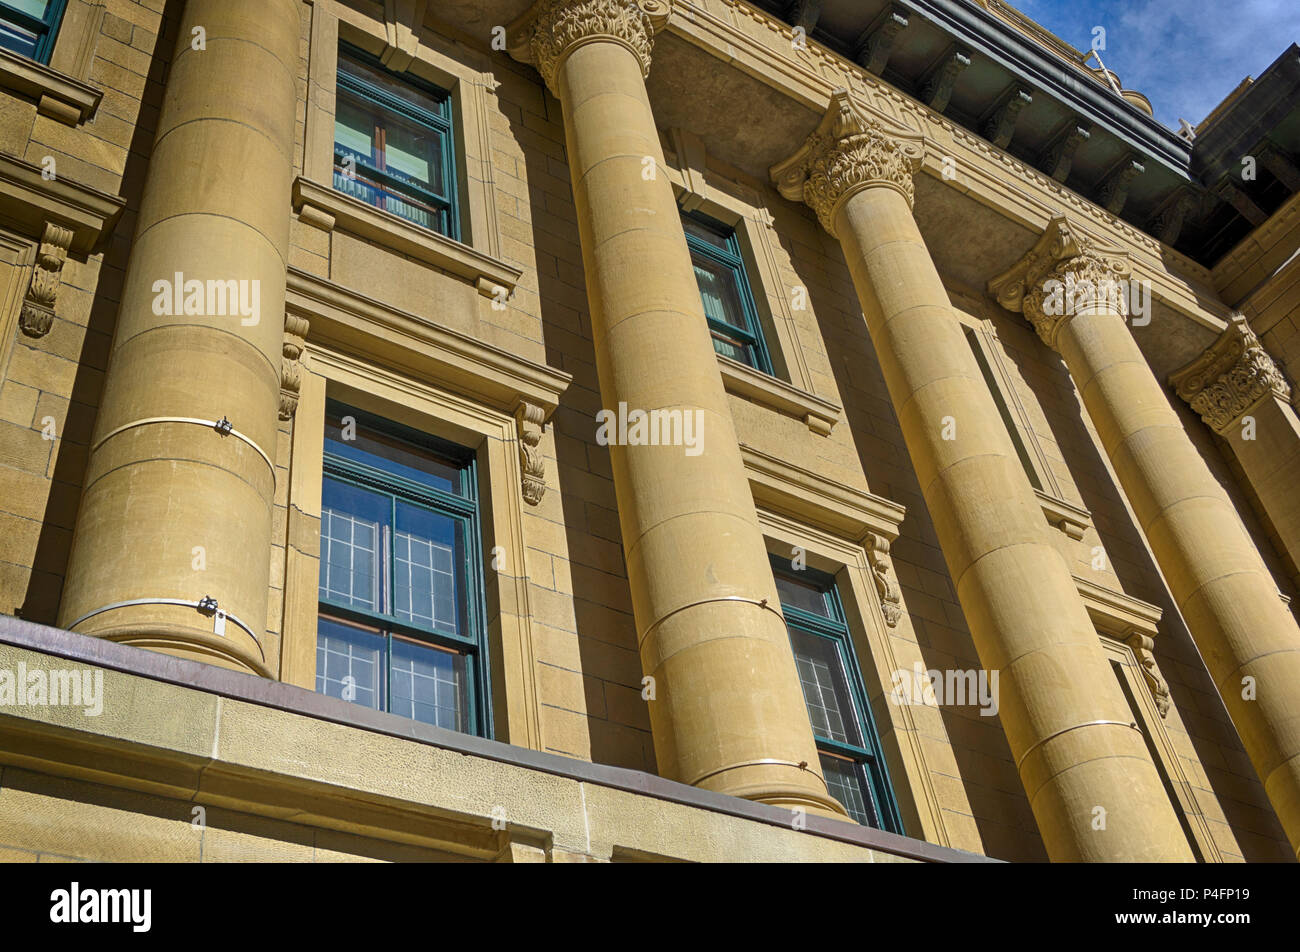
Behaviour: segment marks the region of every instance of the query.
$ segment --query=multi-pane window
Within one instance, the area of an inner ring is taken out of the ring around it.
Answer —
[[[455,199],[456,181],[450,98],[444,93],[412,78],[394,76],[362,53],[346,47],[340,51],[335,114],[334,188],[430,230],[459,239]]]
[[[48,63],[53,49],[54,42],[65,8],[66,0],[0,0],[0,47],[13,51],[41,63]]]
[[[739,244],[734,230],[697,215],[683,215],[682,220],[706,316],[716,352],[769,374],[773,372],[770,358],[746,274]]]
[[[359,704],[458,731],[489,735],[479,530],[473,457],[463,450],[332,402],[327,411],[322,505],[317,662],[317,690]]]
[[[843,611],[833,579],[807,569],[799,571],[773,557],[777,585],[809,717],[818,748],[820,763],[830,794],[844,805],[853,819],[864,825],[901,833],[901,823]]]

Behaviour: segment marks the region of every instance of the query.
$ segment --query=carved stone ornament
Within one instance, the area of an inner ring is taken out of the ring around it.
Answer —
[[[640,62],[643,76],[648,76],[654,37],[666,24],[671,11],[671,0],[540,0],[507,29],[509,52],[515,59],[535,66],[553,94],[559,97],[554,81],[565,56],[578,45],[597,39],[610,40],[620,43],[632,51]]]
[[[794,155],[771,168],[771,177],[783,196],[793,201],[804,201],[816,212],[823,227],[834,236],[834,215],[843,199],[861,189],[874,186],[891,187],[902,193],[911,207],[914,202],[914,175],[919,170],[924,154],[922,136],[866,113],[851,98],[846,89],[833,91],[828,110],[818,127]]]
[[[1264,348],[1242,314],[1234,314],[1224,332],[1201,356],[1168,379],[1177,392],[1214,430],[1222,432],[1232,427],[1242,415],[1261,399],[1271,394],[1286,402],[1291,401],[1291,389],[1279,368]]]
[[[310,327],[308,319],[296,314],[286,313],[284,337],[282,348],[281,383],[279,406],[279,420],[289,420],[294,416],[298,404],[301,384],[301,367],[300,360]]]
[[[893,574],[890,556],[890,543],[885,537],[872,533],[868,537],[868,556],[881,607],[887,626],[892,628],[897,626],[903,615],[901,591]]]
[[[35,338],[42,337],[52,329],[57,297],[61,284],[61,275],[74,235],[73,230],[51,223],[47,223],[39,247],[29,287],[22,306],[19,325],[25,335]]]
[[[543,408],[524,401],[516,410],[516,414],[522,471],[522,496],[531,505],[538,505],[546,492],[544,459],[539,446],[545,424],[546,414]]]
[[[1023,313],[1046,344],[1056,351],[1059,334],[1070,317],[1084,310],[1110,309],[1124,319],[1127,315],[1127,283],[1132,270],[1127,253],[1104,245],[1084,232],[1069,218],[1059,216],[1052,218],[1042,236],[1031,251],[1010,269],[989,282],[988,291],[1007,310]]]
[[[1143,676],[1156,704],[1161,717],[1166,717],[1171,705],[1170,691],[1167,683],[1158,671],[1153,653],[1154,642],[1150,637],[1134,631],[1126,640],[1140,664]]]

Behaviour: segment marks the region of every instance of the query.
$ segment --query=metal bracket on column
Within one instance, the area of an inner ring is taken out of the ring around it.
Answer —
[[[127,600],[109,604],[82,615],[68,626],[68,630],[73,630],[80,624],[90,618],[102,613],[120,608],[143,605],[174,605],[193,608],[201,614],[213,617],[213,633],[225,638],[227,619],[245,631],[257,647],[264,663],[266,659],[260,641],[251,628],[232,613],[219,608],[218,600],[206,595],[198,601],[164,598],[147,598]]]

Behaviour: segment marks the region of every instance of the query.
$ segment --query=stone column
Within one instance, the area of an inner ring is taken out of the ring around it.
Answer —
[[[683,445],[610,445],[612,466],[643,669],[653,681],[649,711],[660,772],[685,783],[750,799],[842,817],[843,809],[827,794],[773,579],[677,210],[645,86],[654,34],[668,18],[664,0],[542,0],[508,31],[516,57],[535,64],[563,107],[568,155],[583,254],[602,402],[612,412],[680,414],[702,440],[699,452]]]
[[[1023,311],[1047,345],[1060,352],[1181,612],[1293,846],[1300,849],[1300,630],[1281,601],[1275,585],[1225,492],[1211,475],[1126,326],[1128,256],[1087,237],[1067,218],[1053,218],[1041,240],[1019,264],[990,283],[990,289],[1008,309]]]
[[[59,622],[80,632],[270,676],[263,645],[268,609],[275,449],[276,445],[299,49],[299,4],[293,0],[187,0],[143,193],[101,407],[98,414]]]
[[[914,180],[924,150],[914,136],[861,112],[843,90],[834,93],[828,115],[801,149],[771,172],[785,197],[808,202],[826,229],[840,240],[915,470],[983,666],[1000,672],[1000,717],[1049,856],[1060,861],[1191,860],[1190,848],[1101,646],[1066,564],[1046,535],[1050,530],[956,319],[943,285],[911,213]]]
[[[1236,313],[1219,339],[1200,357],[1168,379],[1176,391],[1231,448],[1274,529],[1291,563],[1290,570],[1300,578],[1300,493],[1295,485],[1300,468],[1300,421],[1293,406],[1291,388],[1242,315]]]

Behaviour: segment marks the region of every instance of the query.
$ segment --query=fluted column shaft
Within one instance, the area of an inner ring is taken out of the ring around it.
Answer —
[[[1280,599],[1275,584],[1228,497],[1196,449],[1126,325],[1125,295],[1113,289],[1127,279],[1129,268],[1125,255],[1102,247],[1063,218],[1053,220],[1022,283],[1021,306],[1044,340],[1060,352],[1172,593],[1293,847],[1300,853],[1300,629]]]
[[[843,809],[827,794],[770,566],[725,396],[682,226],[664,163],[644,81],[654,31],[668,7],[654,0],[553,0],[536,6],[513,32],[524,37],[520,57],[536,63],[563,107],[567,150],[582,247],[602,402],[612,411],[676,411],[699,422],[703,451],[692,455],[681,445],[610,445],[610,452],[643,669],[653,681],[649,709],[658,767],[668,777],[715,791],[841,817]]]
[[[183,13],[125,282],[111,358],[93,440],[60,618],[80,632],[269,675],[263,645],[268,605],[275,453],[299,46],[299,9],[295,0],[189,0]],[[207,596],[217,601],[217,609],[194,607]],[[225,419],[232,431],[223,435],[214,424]]]
[[[858,111],[845,94],[837,92],[827,117],[802,151],[772,171],[784,194],[808,200],[829,232],[839,237],[921,488],[982,665],[1000,672],[1000,717],[1049,856],[1056,861],[1191,860],[1190,848],[1098,640],[1066,563],[1045,535],[1049,530],[949,303],[949,299],[911,212],[912,180],[922,150]]]

